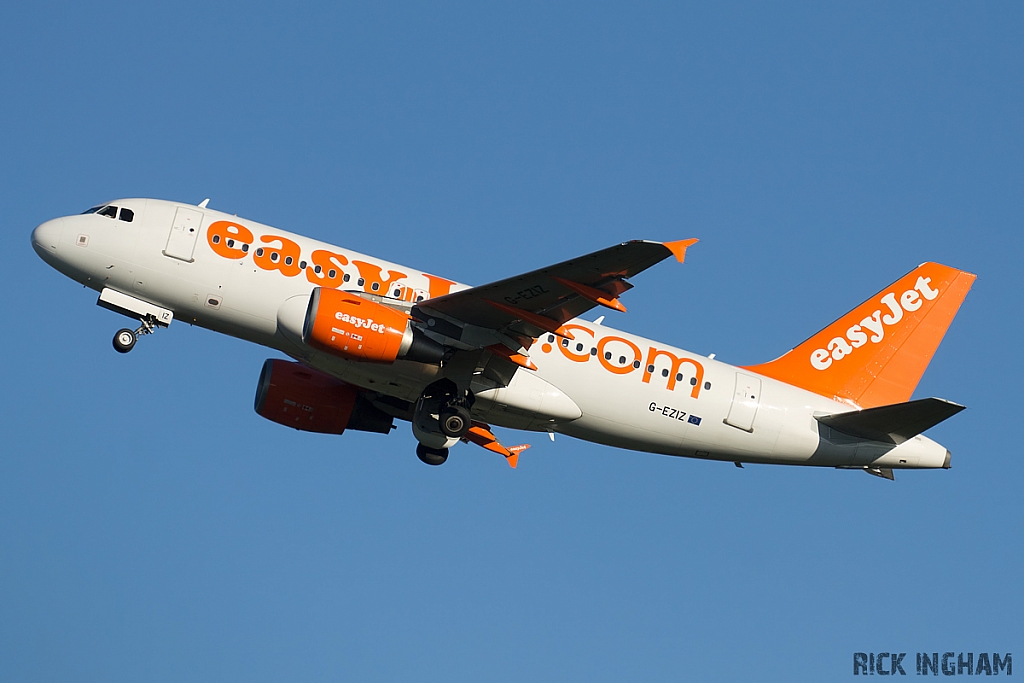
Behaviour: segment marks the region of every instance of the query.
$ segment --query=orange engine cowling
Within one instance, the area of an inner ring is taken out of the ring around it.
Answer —
[[[375,407],[361,395],[358,389],[335,378],[295,362],[269,358],[264,364],[259,381],[254,406],[257,414],[276,423],[304,431],[341,435],[346,429],[387,434],[393,427],[393,418]]]
[[[398,359],[429,363],[439,363],[444,354],[444,348],[413,327],[409,314],[349,293],[333,289],[316,287],[311,295],[304,322],[302,336],[303,342],[313,347],[347,359],[367,362],[392,363]]]

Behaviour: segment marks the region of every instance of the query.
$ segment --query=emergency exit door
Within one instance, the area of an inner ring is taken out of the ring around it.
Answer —
[[[761,389],[761,379],[741,373],[736,374],[734,393],[731,406],[725,423],[748,432],[753,432],[753,424],[759,404]]]
[[[198,237],[203,216],[202,212],[180,206],[176,212],[165,249],[163,253],[167,256],[188,262],[192,262],[195,245]]]

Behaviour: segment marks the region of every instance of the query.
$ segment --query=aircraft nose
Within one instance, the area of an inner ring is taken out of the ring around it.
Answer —
[[[34,229],[31,236],[31,240],[34,250],[44,259],[56,253],[64,227],[63,218],[52,219],[41,224]]]

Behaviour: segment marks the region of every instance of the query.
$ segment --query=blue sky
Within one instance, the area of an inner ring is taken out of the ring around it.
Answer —
[[[1024,564],[1019,416],[1024,129],[1024,9],[1017,3],[695,4],[468,4],[55,3],[0,6],[0,191],[6,211],[0,260],[3,369],[0,440],[0,679],[29,681],[326,680],[848,680],[854,651],[908,651],[986,651],[1021,650]],[[391,434],[329,437],[293,432],[257,417],[251,402],[265,349],[178,324],[119,357],[109,340],[124,319],[94,306],[95,296],[45,266],[29,248],[29,232],[41,221],[124,195],[211,202],[210,206],[470,283],[482,283],[630,239],[702,238],[682,266],[666,263],[640,276],[609,324],[739,364],[773,359],[924,260],[937,260],[980,275],[914,396],[942,396],[969,409],[928,433],[954,452],[951,471],[901,473],[893,484],[855,472],[710,463],[626,452],[561,438],[536,438],[515,472],[478,448],[459,447],[443,468],[419,464],[407,425]]]

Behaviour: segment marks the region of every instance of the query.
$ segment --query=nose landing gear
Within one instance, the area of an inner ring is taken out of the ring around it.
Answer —
[[[118,331],[113,338],[113,343],[114,349],[120,353],[127,353],[132,350],[137,340],[137,335],[130,329],[125,328]]]
[[[147,316],[141,319],[141,326],[135,330],[125,328],[118,330],[113,339],[113,346],[116,351],[120,353],[125,354],[131,351],[140,337],[154,332],[157,324],[156,319],[152,316]]]

